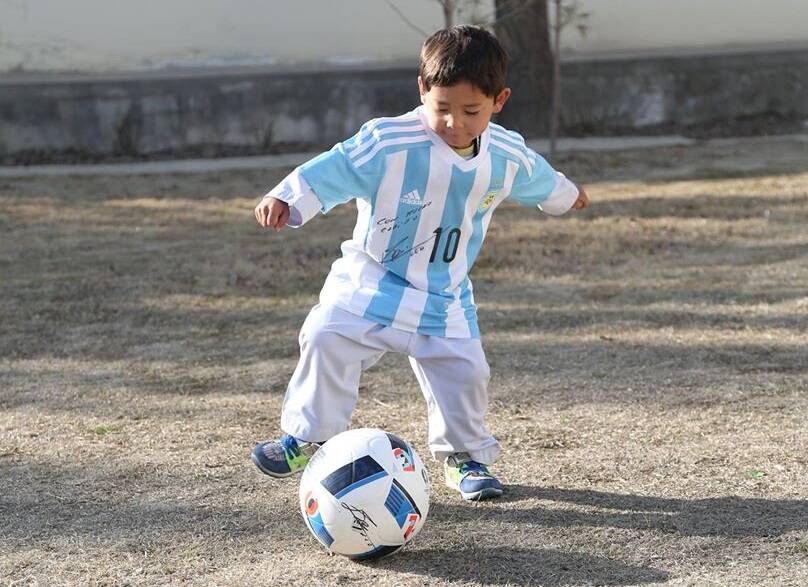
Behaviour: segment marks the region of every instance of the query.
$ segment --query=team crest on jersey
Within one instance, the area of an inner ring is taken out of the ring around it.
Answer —
[[[414,205],[418,206],[423,204],[423,200],[422,200],[418,190],[413,190],[405,194],[400,197],[400,200],[402,203]]]
[[[483,199],[479,207],[479,211],[484,211],[488,209],[496,198],[500,195],[501,191],[499,190],[492,190],[487,193]]]

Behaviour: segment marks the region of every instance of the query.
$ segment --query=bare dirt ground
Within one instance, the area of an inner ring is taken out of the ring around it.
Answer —
[[[485,347],[492,367],[490,424],[506,449],[495,470],[509,486],[503,500],[466,504],[436,481],[431,509],[425,529],[405,552],[375,563],[359,564],[328,555],[310,536],[297,510],[297,483],[270,479],[256,472],[247,456],[256,441],[277,435],[280,400],[297,358],[297,332],[354,218],[350,205],[297,231],[262,232],[251,217],[255,199],[283,173],[231,172],[220,174],[0,180],[0,583],[7,585],[752,585],[807,585],[808,576],[808,142],[794,137],[692,147],[564,156],[556,165],[589,186],[592,209],[555,220],[511,205],[498,209],[482,256],[473,272]],[[353,426],[380,426],[406,438],[426,457],[424,403],[404,357],[389,355],[366,375]],[[441,480],[440,466],[430,461],[433,480]]]

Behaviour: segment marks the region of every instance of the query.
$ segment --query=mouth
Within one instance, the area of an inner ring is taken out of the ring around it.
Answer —
[[[451,146],[455,148],[463,148],[467,147],[471,142],[467,140],[463,140],[460,135],[451,135],[447,134],[445,137],[446,142]]]

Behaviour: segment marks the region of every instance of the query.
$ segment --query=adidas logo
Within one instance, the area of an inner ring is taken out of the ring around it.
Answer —
[[[402,203],[414,205],[422,205],[423,202],[417,190],[414,190],[401,196],[400,200]]]

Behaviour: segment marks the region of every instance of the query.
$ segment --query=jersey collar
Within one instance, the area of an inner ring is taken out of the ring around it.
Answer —
[[[487,157],[490,131],[488,125],[480,137],[479,153],[471,159],[466,159],[457,153],[441,138],[430,128],[422,105],[415,109],[422,123],[423,128],[431,140],[440,156],[449,163],[456,166],[462,171],[469,171],[478,167]]]

